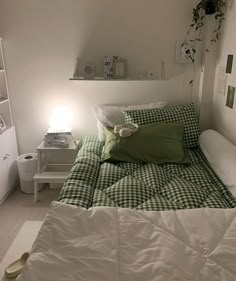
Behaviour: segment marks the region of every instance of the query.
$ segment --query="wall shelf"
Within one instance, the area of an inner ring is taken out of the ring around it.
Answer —
[[[119,81],[126,82],[132,81],[143,82],[160,81],[166,81],[168,80],[152,79],[135,79],[131,78],[123,79],[105,79],[101,77],[101,78],[98,77],[97,79],[96,77],[93,79],[87,79],[78,77],[78,78],[76,77],[74,78],[69,78],[69,80],[76,81],[96,81],[111,82],[115,82]]]

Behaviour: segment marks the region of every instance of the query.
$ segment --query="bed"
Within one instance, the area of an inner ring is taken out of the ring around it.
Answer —
[[[101,161],[103,157],[104,145],[97,137],[86,137],[68,177],[61,191],[58,202],[53,202],[51,211],[49,212],[34,244],[31,255],[18,281],[67,280],[87,280],[91,281],[114,280],[155,280],[159,281],[170,280],[192,280],[196,281],[213,280],[236,281],[235,261],[236,257],[236,199],[218,177],[209,164],[201,149],[197,144],[199,135],[196,121],[191,121],[193,110],[193,105],[177,108],[173,115],[173,109],[164,110],[164,118],[171,122],[166,116],[171,113],[175,122],[179,121],[179,116],[184,119],[184,139],[189,162],[173,163],[152,163],[113,161]],[[127,112],[127,121],[141,124],[147,120],[152,122],[155,115],[162,119],[159,109],[144,109],[144,118],[133,109]]]
[[[132,208],[138,210],[158,211],[203,208],[236,208],[236,200],[210,167],[200,148],[197,148],[189,150],[191,161],[191,165],[171,164],[156,165],[151,163],[145,164],[141,164],[124,162],[110,163],[100,163],[102,149],[102,145],[96,137],[86,137],[69,176],[68,177],[59,197],[59,201],[65,203],[87,208],[105,206],[113,207]]]

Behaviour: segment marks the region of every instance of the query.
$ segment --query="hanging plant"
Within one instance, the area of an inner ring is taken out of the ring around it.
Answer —
[[[205,22],[206,15],[213,15],[216,22],[216,27],[213,31],[212,37],[206,49],[206,52],[209,52],[211,47],[215,43],[220,39],[222,28],[223,21],[225,20],[226,2],[228,0],[201,0],[193,10],[192,16],[193,14],[192,22],[189,27],[188,31],[187,31],[185,39],[181,46],[183,55],[186,59],[190,59],[193,64],[195,63],[195,58],[197,51],[197,47],[198,43],[202,41],[202,33]],[[193,80],[191,80],[189,84],[193,85]]]

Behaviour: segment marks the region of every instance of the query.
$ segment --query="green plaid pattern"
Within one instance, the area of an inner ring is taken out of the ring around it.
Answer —
[[[190,148],[196,147],[198,144],[198,140],[200,132],[198,123],[198,119],[196,114],[195,109],[193,104],[186,104],[188,105],[183,105],[171,107],[165,107],[161,109],[157,108],[150,109],[134,110],[124,110],[125,123],[135,123],[139,125],[144,125],[152,123],[163,122],[169,123],[170,122],[184,122],[184,139],[187,147]]]
[[[79,152],[74,165],[68,177],[60,194],[59,201],[70,204],[88,208],[98,206],[104,206],[130,208],[154,211],[187,209],[200,208],[236,208],[236,200],[229,191],[222,183],[210,167],[205,157],[199,148],[189,150],[191,161],[191,165],[169,164],[158,165],[149,163],[145,164],[129,163],[125,162],[109,163],[104,163],[100,162],[100,158],[102,150],[102,145],[96,137],[88,137],[84,139],[83,145]]]
[[[100,156],[102,151],[102,147],[95,137],[88,137],[83,140],[84,144],[80,150],[77,156],[74,164],[69,175],[66,180],[61,192],[58,200],[68,204],[75,205],[86,208],[90,207],[92,203],[93,194],[100,168]]]

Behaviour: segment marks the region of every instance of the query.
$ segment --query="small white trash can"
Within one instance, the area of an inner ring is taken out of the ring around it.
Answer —
[[[35,175],[37,168],[37,153],[27,153],[22,155],[17,158],[17,165],[19,174],[21,190],[25,193],[34,193],[34,185],[33,176]]]

